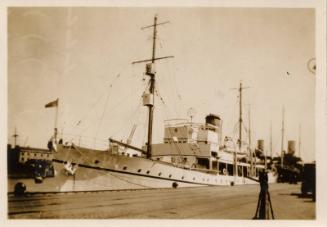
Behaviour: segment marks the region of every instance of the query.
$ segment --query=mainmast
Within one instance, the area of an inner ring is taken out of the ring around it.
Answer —
[[[241,151],[242,143],[242,125],[243,121],[242,116],[242,93],[243,89],[245,89],[249,87],[244,87],[242,86],[242,82],[240,82],[240,87],[238,88],[234,88],[232,89],[237,89],[239,92],[239,139],[238,137],[239,152]],[[238,172],[237,165],[237,160],[236,149],[233,155],[234,157],[234,175],[236,176],[238,175],[237,170]]]
[[[155,66],[155,61],[158,60],[167,58],[171,58],[174,56],[168,56],[156,58],[156,48],[157,30],[157,26],[169,23],[169,21],[164,22],[160,23],[157,23],[157,15],[155,15],[153,25],[146,26],[141,28],[142,29],[150,28],[153,27],[153,36],[152,55],[151,59],[144,60],[132,62],[134,63],[132,64],[146,62],[152,62],[146,64],[146,75],[150,77],[149,84],[150,82],[149,90],[147,94],[146,92],[143,96],[143,104],[148,107],[148,123],[147,148],[147,158],[151,158],[152,148],[152,140],[153,118],[154,102],[155,80],[155,73],[156,75]]]
[[[243,122],[242,115],[242,82],[240,83],[239,94],[239,100],[240,98],[239,103],[239,151],[241,151],[242,141],[242,120]]]
[[[234,88],[232,89],[237,89],[239,92],[239,137],[238,139],[239,151],[241,151],[242,143],[242,126],[243,122],[242,113],[243,115],[242,110],[242,92],[245,88],[246,89],[250,87],[244,87],[242,86],[242,82],[240,82],[240,87],[238,88]]]

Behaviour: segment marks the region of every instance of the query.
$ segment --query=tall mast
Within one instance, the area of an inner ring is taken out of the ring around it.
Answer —
[[[152,96],[153,101],[153,105],[148,105],[149,114],[148,115],[148,128],[147,147],[147,158],[149,158],[151,157],[152,149],[152,139],[153,119],[153,114],[154,96],[153,98]],[[151,61],[153,65],[154,68],[155,59],[156,47],[156,41],[157,29],[156,31],[157,23],[157,16],[154,17],[153,34],[153,38],[152,57]],[[155,72],[146,74],[150,76],[150,86],[149,91],[151,96],[152,94],[153,97],[155,87]]]
[[[239,92],[239,137],[238,139],[239,151],[241,151],[242,143],[242,125],[243,121],[242,116],[242,93],[243,89],[245,89],[249,87],[244,87],[242,86],[242,82],[240,82],[240,87],[238,88],[234,88],[232,89],[237,89]],[[236,176],[238,175],[237,170],[238,172],[237,165],[237,160],[236,149],[233,155],[234,157],[234,175]]]
[[[298,141],[299,140],[298,144],[298,148],[299,152],[298,150],[299,154],[298,153],[300,159],[301,157],[301,123],[299,126],[299,137]]]
[[[153,25],[146,26],[141,28],[142,29],[150,28],[153,27],[153,37],[152,54],[151,59],[144,60],[138,61],[134,61],[133,64],[137,63],[148,62],[152,62],[147,64],[146,65],[146,75],[150,77],[149,95],[148,93],[146,98],[145,96],[144,99],[144,105],[148,107],[148,123],[147,148],[147,158],[151,158],[152,148],[152,140],[153,118],[154,101],[155,81],[155,61],[158,60],[167,58],[171,58],[174,56],[170,56],[160,57],[156,58],[156,48],[157,30],[157,26],[169,23],[168,21],[160,23],[157,23],[157,15],[155,15]]]
[[[254,175],[253,174],[253,155],[251,145],[252,144],[251,137],[251,106],[249,105],[248,117],[248,121],[249,133],[248,131],[249,137],[249,147],[250,163],[250,176]]]
[[[281,166],[283,169],[284,159],[284,129],[285,131],[284,126],[284,120],[285,110],[283,105],[282,114],[282,131],[281,146]]]
[[[247,127],[249,127],[248,131],[250,132],[248,132],[249,136],[249,146],[251,149],[251,142],[252,144],[251,138],[252,140],[251,135],[251,107],[249,104],[248,119],[249,117],[248,122],[249,126]]]
[[[242,126],[243,122],[242,113],[243,115],[242,110],[242,92],[245,88],[246,89],[250,87],[244,87],[242,86],[242,82],[240,82],[240,87],[238,88],[231,88],[233,89],[237,89],[239,92],[239,136],[238,140],[239,150],[241,150],[242,142]]]
[[[17,139],[18,135],[16,130],[16,126],[15,129],[15,131],[13,136],[14,138],[14,147],[16,147],[17,143]]]
[[[243,122],[242,115],[242,82],[240,82],[239,95],[239,100],[240,98],[239,103],[239,151],[241,151],[242,141],[242,120]]]
[[[272,151],[272,120],[270,123],[270,155],[272,161],[273,152]]]

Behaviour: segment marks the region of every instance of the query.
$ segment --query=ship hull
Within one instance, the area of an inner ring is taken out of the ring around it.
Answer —
[[[53,163],[55,174],[53,177],[47,177],[43,179],[42,183],[36,183],[34,179],[30,178],[10,178],[8,181],[8,192],[14,191],[15,185],[19,182],[25,183],[27,192],[63,192],[113,190],[136,189],[164,188],[179,187],[192,187],[211,186],[228,185],[255,184],[256,182],[245,177],[239,176],[219,175],[215,173],[211,173],[178,167],[171,164],[139,157],[129,157],[122,155],[114,155],[105,151],[69,150],[61,149],[55,156]],[[73,174],[66,169],[67,161],[77,165],[78,166]]]

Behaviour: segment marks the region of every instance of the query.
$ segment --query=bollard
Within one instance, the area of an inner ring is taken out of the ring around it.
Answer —
[[[26,185],[24,183],[20,182],[19,182],[17,183],[16,184],[14,190],[14,194],[16,197],[19,196],[23,196],[26,191]]]

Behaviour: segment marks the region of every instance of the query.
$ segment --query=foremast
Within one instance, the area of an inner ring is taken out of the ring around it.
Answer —
[[[154,108],[154,103],[155,81],[155,77],[156,73],[155,68],[155,62],[158,60],[168,58],[172,58],[173,56],[158,57],[157,59],[156,54],[156,48],[157,30],[157,26],[169,23],[168,21],[160,23],[157,23],[157,15],[155,15],[153,25],[145,26],[140,29],[153,28],[153,36],[152,51],[152,55],[151,59],[144,60],[138,61],[133,62],[134,65],[136,63],[151,62],[146,64],[146,75],[150,77],[149,82],[150,84],[148,92],[143,95],[143,104],[148,107],[148,126],[147,141],[146,148],[147,146],[146,154],[147,158],[151,158],[152,154],[152,132],[153,128]]]

